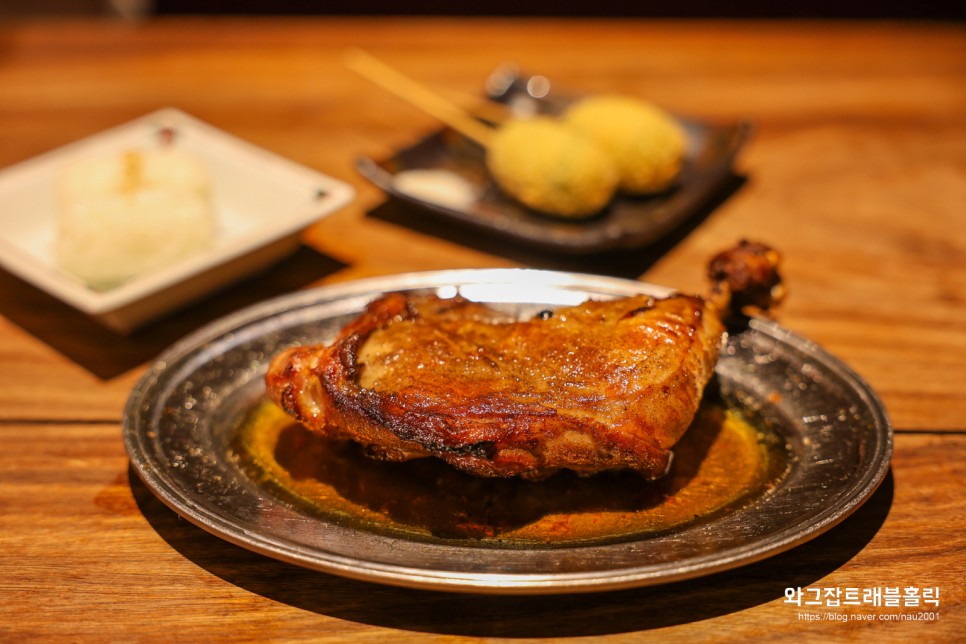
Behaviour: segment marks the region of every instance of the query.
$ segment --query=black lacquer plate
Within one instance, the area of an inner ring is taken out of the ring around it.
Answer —
[[[422,208],[428,215],[452,224],[471,228],[543,250],[572,255],[592,254],[615,249],[641,248],[657,242],[684,224],[717,196],[734,178],[733,161],[753,130],[750,122],[720,123],[676,116],[688,136],[685,162],[678,183],[665,193],[646,197],[617,195],[603,212],[587,220],[569,221],[551,217],[529,209],[503,194],[486,171],[482,147],[450,129],[442,129],[380,161],[365,157],[357,160],[357,168],[361,174],[389,195]],[[400,189],[393,180],[398,174],[413,170],[444,170],[460,176],[471,186],[474,197],[470,202],[451,205],[427,199]],[[535,110],[545,113],[558,113],[571,98],[531,99]],[[512,103],[526,84],[517,82],[495,99]]]

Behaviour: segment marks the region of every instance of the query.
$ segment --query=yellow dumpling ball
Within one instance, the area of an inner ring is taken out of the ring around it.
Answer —
[[[575,131],[594,140],[614,162],[620,175],[619,190],[632,194],[648,194],[664,191],[672,185],[681,171],[686,151],[686,136],[681,126],[663,110],[643,100],[622,96],[602,95],[582,99],[565,112],[564,122]]]
[[[508,121],[495,132],[487,149],[486,164],[493,177],[502,190],[528,207],[552,215],[569,218],[584,218],[599,212],[610,202],[617,188],[618,172],[612,160],[595,143],[567,127],[558,120],[546,116]]]

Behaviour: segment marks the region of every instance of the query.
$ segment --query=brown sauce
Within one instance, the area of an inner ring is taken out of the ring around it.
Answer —
[[[540,482],[472,477],[432,458],[396,463],[376,461],[365,456],[355,444],[324,439],[295,423],[271,402],[263,401],[250,410],[238,427],[233,446],[240,463],[262,485],[304,511],[355,527],[413,539],[469,539],[480,545],[559,545],[606,542],[665,532],[712,517],[768,492],[785,470],[786,453],[778,436],[755,428],[735,413],[713,404],[703,405],[690,429],[674,450],[675,456],[668,475],[650,482],[631,472],[610,472],[583,478],[565,471]]]

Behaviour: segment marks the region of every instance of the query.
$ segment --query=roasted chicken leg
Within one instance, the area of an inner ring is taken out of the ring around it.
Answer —
[[[681,295],[659,298],[642,295],[607,301],[589,301],[522,321],[509,319],[489,307],[458,297],[446,299],[426,294],[390,293],[374,301],[327,346],[298,347],[284,351],[272,361],[266,379],[270,398],[305,426],[330,437],[358,442],[374,457],[394,461],[433,456],[474,475],[543,478],[564,467],[585,475],[612,469],[631,469],[653,479],[668,469],[672,448],[690,425],[716,362],[724,329],[719,308],[696,296]],[[714,291],[719,307],[728,300],[731,289],[722,274]],[[743,259],[728,270],[729,275],[749,263]]]

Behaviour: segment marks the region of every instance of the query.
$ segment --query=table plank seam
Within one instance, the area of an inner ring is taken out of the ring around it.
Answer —
[[[893,430],[894,434],[913,435],[966,435],[966,429],[962,428],[936,429],[937,428],[894,428]]]
[[[104,418],[76,419],[48,418],[15,418],[0,418],[0,427],[6,426],[25,425],[37,426],[42,425],[106,425],[117,426],[122,424],[122,419]],[[935,435],[966,435],[966,428],[948,428],[944,429],[930,428],[903,427],[893,429],[894,434]]]
[[[6,426],[27,425],[31,426],[50,425],[104,425],[117,426],[123,422],[119,419],[108,419],[102,418],[80,419],[37,418],[0,418],[0,427]]]

